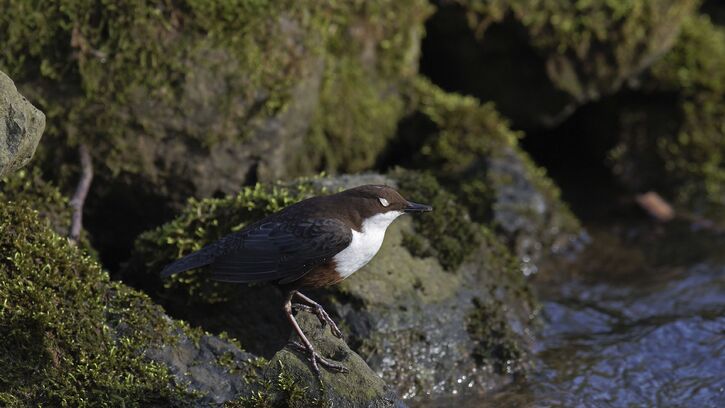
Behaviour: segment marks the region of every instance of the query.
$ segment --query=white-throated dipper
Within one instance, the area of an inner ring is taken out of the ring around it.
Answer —
[[[161,272],[162,277],[205,266],[210,266],[212,280],[236,283],[271,282],[280,287],[286,295],[283,307],[284,313],[303,344],[291,343],[298,351],[308,354],[315,374],[319,377],[318,363],[330,370],[344,372],[346,368],[319,355],[301,329],[292,313],[293,308],[314,313],[323,325],[329,324],[333,335],[342,339],[342,333],[321,305],[299,292],[300,288],[319,288],[338,283],[367,264],[381,247],[387,227],[401,214],[432,211],[432,207],[407,201],[393,188],[383,185],[364,185],[335,194],[315,197],[301,201],[254,223],[168,265]],[[296,297],[301,302],[293,305],[292,300]]]

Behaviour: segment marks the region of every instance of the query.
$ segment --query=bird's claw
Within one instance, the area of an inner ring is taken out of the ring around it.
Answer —
[[[321,366],[330,371],[341,373],[345,373],[350,372],[348,368],[341,364],[325,358],[315,351],[312,347],[308,347],[295,341],[291,341],[289,345],[290,345],[292,349],[300,353],[307,355],[312,365],[313,370],[318,378],[321,378],[319,366]]]
[[[293,309],[302,310],[314,314],[317,316],[323,328],[328,324],[329,324],[331,332],[334,336],[340,339],[343,339],[343,335],[341,331],[336,324],[325,310],[318,303],[315,307],[298,303],[292,305]]]

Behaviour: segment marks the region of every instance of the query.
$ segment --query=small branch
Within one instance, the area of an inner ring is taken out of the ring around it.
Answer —
[[[81,167],[81,176],[73,196],[70,202],[72,210],[72,219],[68,237],[71,242],[76,243],[78,242],[82,228],[82,218],[84,205],[93,177],[93,169],[91,157],[88,149],[85,144],[80,144],[78,150]]]

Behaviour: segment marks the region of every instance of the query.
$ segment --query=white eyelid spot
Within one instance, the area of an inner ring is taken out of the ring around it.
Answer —
[[[389,201],[384,198],[380,197],[379,200],[382,206],[383,205],[385,207],[389,206]]]

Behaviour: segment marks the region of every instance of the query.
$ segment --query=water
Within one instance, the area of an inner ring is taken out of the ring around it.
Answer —
[[[574,263],[556,265],[548,277],[537,283],[543,302],[542,316],[544,323],[535,357],[537,368],[526,378],[492,395],[432,401],[422,405],[426,407],[667,407],[725,407],[725,261],[725,240],[720,236],[709,236],[701,231],[683,233],[680,226],[664,230],[659,227],[646,230],[618,230],[595,234],[595,244]]]

